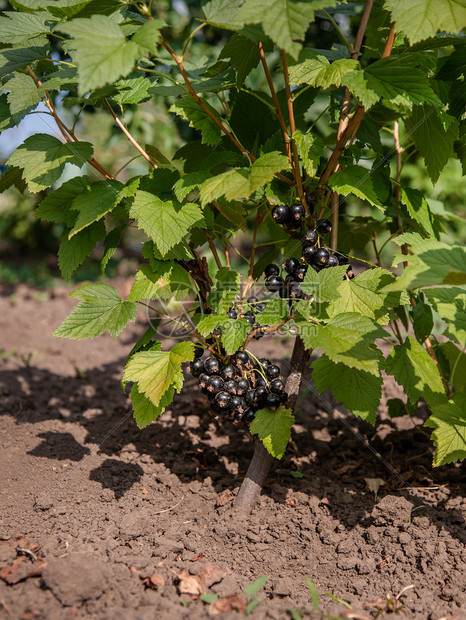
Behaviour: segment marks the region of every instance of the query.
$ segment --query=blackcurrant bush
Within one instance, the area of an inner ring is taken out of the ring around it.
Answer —
[[[283,281],[281,277],[277,276],[271,276],[265,280],[265,285],[266,289],[270,292],[276,292],[280,291],[283,287]]]
[[[284,391],[279,394],[280,400],[282,404],[287,402],[289,397],[288,393],[285,391]]]
[[[302,205],[298,203],[294,204],[289,207],[289,220],[300,220],[304,214],[304,209]]]
[[[256,303],[256,308],[257,312],[261,313],[262,312],[266,309],[267,305],[266,302],[261,302],[257,304]]]
[[[250,304],[257,304],[258,300],[259,301],[257,297],[253,296],[251,296],[247,298],[247,303]]]
[[[271,365],[267,367],[265,372],[266,372],[267,377],[271,380],[278,378],[280,375],[280,368],[276,365]]]
[[[255,389],[254,400],[254,405],[257,407],[262,407],[266,404],[268,391],[265,387],[258,387]]]
[[[245,395],[245,400],[247,405],[252,406],[254,406],[255,402],[255,390],[248,390]]]
[[[208,380],[206,386],[209,393],[215,394],[219,392],[224,389],[224,382],[222,378],[218,375],[212,375],[214,376],[210,376]]]
[[[236,360],[237,365],[241,365],[243,366],[248,364],[250,360],[248,353],[244,351],[237,351],[234,356],[235,362]]]
[[[303,281],[308,268],[307,266],[300,266],[295,270],[294,275],[295,279],[299,281]]]
[[[300,264],[299,260],[295,258],[291,257],[285,260],[284,265],[283,265],[285,270],[288,274],[292,274],[295,270]]]
[[[319,248],[315,253],[313,259],[314,264],[318,266],[323,266],[327,265],[330,256],[328,250],[325,248]]]
[[[248,380],[244,378],[240,378],[236,380],[236,391],[237,395],[241,396],[245,394],[250,388],[250,386]]]
[[[201,388],[206,388],[207,384],[207,380],[208,381],[210,377],[205,373],[201,373],[200,377],[199,375],[198,383]]]
[[[285,205],[276,205],[272,210],[272,216],[275,220],[276,222],[280,224],[284,224],[287,220],[289,216],[289,208]]]
[[[279,394],[284,391],[285,386],[285,382],[280,378],[276,378],[270,382],[270,391],[274,393]]]
[[[237,369],[233,365],[229,364],[223,368],[221,374],[224,380],[228,380],[233,379],[236,377],[237,373]]]
[[[303,251],[302,255],[304,260],[308,263],[312,263],[313,258],[318,249],[317,246],[308,246],[303,249]]]
[[[233,395],[236,395],[237,391],[237,389],[236,382],[233,380],[229,380],[224,383],[224,390]]]
[[[207,359],[204,364],[205,372],[210,375],[214,375],[219,373],[220,371],[220,362],[216,358],[212,357],[208,359]]]
[[[279,406],[281,401],[279,396],[274,393],[270,392],[267,394],[266,401],[266,407],[270,409],[275,409]]]
[[[301,241],[302,246],[303,248],[315,245],[317,241],[318,236],[316,231],[314,230],[309,230],[311,231],[307,231]]]
[[[338,258],[334,255],[330,255],[328,260],[327,267],[334,267],[339,265],[339,263]]]
[[[246,423],[250,424],[254,419],[255,417],[255,413],[254,409],[250,408],[243,413],[243,419]]]
[[[224,391],[221,391],[216,394],[214,402],[221,409],[226,410],[230,408],[232,398],[230,394]]]
[[[194,350],[194,356],[195,360],[201,358],[204,352],[204,350],[201,346],[197,345],[195,345]]]
[[[277,276],[280,274],[280,270],[278,266],[275,264],[270,264],[265,267],[264,274],[267,278],[269,278],[273,276]]]
[[[231,319],[237,319],[237,313],[234,309],[230,309],[227,313],[227,316]]]
[[[322,219],[318,221],[316,225],[316,229],[319,235],[324,235],[331,231],[332,229],[332,225],[329,219]]]
[[[195,377],[199,377],[204,370],[204,366],[205,366],[204,362],[200,359],[197,359],[190,363],[190,368],[191,374]]]

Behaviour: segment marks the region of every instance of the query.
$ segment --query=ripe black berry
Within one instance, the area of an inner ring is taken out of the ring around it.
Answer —
[[[214,402],[221,409],[226,410],[230,408],[232,396],[226,392],[222,391],[216,394]]]
[[[267,367],[265,372],[266,372],[267,377],[271,380],[278,378],[280,375],[280,368],[276,365],[271,365]]]
[[[262,312],[266,309],[267,305],[266,302],[261,302],[257,304],[256,303],[256,308],[257,312],[261,313]]]
[[[286,227],[287,225],[287,229],[296,230],[294,229],[300,228],[301,224],[301,219],[294,219],[290,218],[287,222]]]
[[[298,282],[294,282],[290,284],[289,289],[289,297],[293,299],[300,298],[302,295],[302,293],[300,285]]]
[[[289,274],[293,274],[296,269],[296,268],[300,266],[300,263],[298,259],[291,257],[287,259],[286,259],[284,263],[284,267],[285,271]]]
[[[285,205],[277,205],[279,206],[275,206],[272,210],[272,216],[275,220],[276,222],[280,224],[284,224],[287,220],[289,216],[289,208]]]
[[[255,322],[255,318],[250,316],[244,316],[244,317],[248,323],[252,326],[253,326]]]
[[[269,392],[266,399],[266,404],[267,408],[272,409],[276,409],[280,404],[280,397],[276,394]]]
[[[304,209],[302,205],[298,203],[294,204],[289,207],[289,220],[300,220],[304,214]]]
[[[230,309],[227,313],[227,316],[231,319],[237,319],[237,313],[234,309]]]
[[[236,391],[237,395],[241,396],[245,394],[249,390],[250,386],[248,381],[244,378],[241,378],[236,380]]]
[[[219,376],[218,375],[214,375],[209,377],[209,380],[208,380],[206,385],[207,391],[211,393],[211,394],[215,394],[224,389],[224,383],[223,379]]]
[[[336,256],[340,265],[342,265],[349,264],[349,260],[348,257],[345,256],[338,252],[337,252],[333,255]]]
[[[312,263],[313,258],[315,253],[316,253],[318,248],[315,246],[308,246],[303,249],[303,251],[302,255],[304,260],[308,263]]]
[[[237,372],[236,368],[233,365],[229,364],[228,365],[224,367],[221,373],[223,379],[227,380],[234,379],[236,376]]]
[[[235,362],[239,365],[244,365],[248,364],[249,360],[249,355],[244,351],[237,351],[234,356]]]
[[[334,255],[330,255],[328,260],[327,267],[334,267],[339,265],[339,263],[338,258]]]
[[[285,391],[284,391],[279,394],[280,398],[280,400],[282,404],[287,402],[289,397],[288,393]]]
[[[251,408],[250,408],[246,410],[243,415],[243,420],[247,423],[249,424],[250,423],[254,420],[255,414],[255,410]]]
[[[243,413],[242,413],[238,411],[234,413],[234,419],[238,424],[242,422],[243,418]]]
[[[190,363],[190,368],[191,374],[195,377],[199,377],[204,370],[204,363],[201,359],[197,359]]]
[[[307,247],[312,246],[316,244],[318,236],[316,231],[314,230],[309,230],[311,231],[307,231],[301,241],[303,249],[305,247]]]
[[[271,361],[266,358],[259,358],[259,360],[258,360],[261,366],[265,367],[264,368],[271,365]]]
[[[331,222],[327,219],[322,219],[317,222],[316,229],[319,235],[324,235],[331,231],[332,230],[332,226]]]
[[[348,278],[349,279],[353,279],[355,276],[351,265],[349,265],[347,269],[346,274]]]
[[[276,378],[270,382],[270,391],[274,393],[279,394],[283,391],[284,391],[285,384],[282,378]]]
[[[257,331],[253,336],[254,339],[257,340],[261,339],[264,335],[264,332],[262,331]],[[253,326],[254,330],[262,328],[261,327],[261,325],[257,324],[256,324]]]
[[[262,407],[266,404],[268,391],[265,387],[259,387],[255,389],[254,400],[254,405],[257,407]]]
[[[253,311],[251,310],[248,311],[244,313],[244,318],[248,319],[249,318],[255,320],[255,315]]]
[[[232,396],[231,401],[231,408],[233,412],[238,411],[241,413],[245,413],[244,412],[247,408],[244,398],[237,396]]]
[[[266,288],[269,292],[276,292],[280,291],[283,287],[283,281],[281,277],[277,276],[271,276],[271,277],[265,280],[265,284]]]
[[[224,383],[224,390],[233,395],[236,395],[237,391],[237,389],[236,382],[233,380],[229,380]]]
[[[245,395],[245,398],[246,404],[252,407],[255,403],[255,390],[248,390]]]
[[[197,345],[195,345],[194,350],[194,356],[195,360],[202,357],[204,350],[201,346]]]
[[[325,248],[319,248],[315,253],[313,259],[314,264],[318,266],[323,266],[327,265],[330,256],[328,250]]]
[[[201,373],[200,377],[199,375],[198,383],[201,388],[201,389],[206,388],[207,384],[207,382],[209,379],[209,375],[208,375],[205,373]]]
[[[257,297],[253,296],[251,296],[247,298],[247,303],[250,304],[255,304],[259,301]]]
[[[266,387],[267,385],[267,381],[262,376],[258,376],[256,380],[255,385],[256,388],[261,387]]]
[[[299,281],[303,281],[308,268],[306,267],[308,266],[300,266],[295,270],[294,275],[295,279]]]
[[[264,274],[267,278],[269,278],[273,276],[278,276],[280,272],[280,271],[279,267],[275,264],[270,264],[265,267]]]
[[[205,372],[210,375],[214,375],[219,373],[220,371],[220,363],[216,358],[212,357],[208,359],[207,359],[204,364]]]

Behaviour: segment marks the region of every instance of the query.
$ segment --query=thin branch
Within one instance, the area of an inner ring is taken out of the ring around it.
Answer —
[[[381,57],[384,58],[390,56],[393,46],[395,38],[395,28],[394,23],[392,23],[389,31],[384,49]]]
[[[250,332],[243,346],[245,350],[254,336],[255,335],[261,332],[265,334],[266,333],[273,333],[279,329],[293,318],[291,315],[275,326],[270,328],[265,328],[261,327],[257,328]]]
[[[202,229],[205,237],[207,241],[217,266],[220,270],[222,268],[222,264],[218,255],[217,250],[210,235],[206,229]]]
[[[106,108],[109,112],[115,121],[118,126],[130,142],[148,162],[155,170],[159,167],[157,165],[143,148],[139,144],[127,129],[121,121],[114,112],[106,98],[103,99]]]
[[[372,233],[371,237],[371,241],[373,246],[376,258],[377,263],[380,268],[382,266],[381,263],[380,253],[377,247],[376,238],[376,237],[375,233]]]
[[[402,152],[403,150],[400,143],[399,134],[399,124],[396,119],[394,122],[394,128],[393,132],[395,144],[396,158],[396,177],[395,194],[397,214],[396,216],[397,222],[397,227],[403,234],[403,225],[400,208],[401,196],[401,186],[400,182],[401,178],[402,162]],[[403,244],[401,248],[402,253],[407,256],[409,252],[407,244]],[[403,262],[404,267],[409,266],[409,261]]]
[[[330,233],[330,237],[329,244],[333,251],[336,251],[338,248],[338,237],[339,215],[339,193],[331,191],[330,213],[330,217],[332,228]]]

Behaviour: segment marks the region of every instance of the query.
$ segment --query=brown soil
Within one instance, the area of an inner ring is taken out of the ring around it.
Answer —
[[[211,419],[192,379],[162,419],[140,432],[132,419],[128,400],[119,385],[125,355],[141,330],[140,325],[128,330],[116,342],[106,335],[94,341],[62,341],[49,336],[73,305],[65,288],[51,292],[48,299],[25,287],[0,291],[0,349],[6,351],[0,363],[0,618],[71,618],[134,619],[203,618],[220,613],[223,618],[240,618],[250,600],[243,587],[262,575],[269,576],[251,618],[287,618],[291,608],[318,619],[324,614],[357,618],[388,617],[390,609],[402,607],[397,617],[421,619],[466,618],[465,574],[466,570],[464,472],[459,465],[431,469],[432,448],[421,418],[389,420],[383,407],[375,429],[346,413],[334,413],[330,394],[321,399],[309,387],[301,398],[290,447],[284,459],[273,467],[260,503],[249,518],[233,513],[231,500],[243,479],[254,446],[243,429]],[[261,353],[282,359],[287,349],[278,341],[260,341]],[[315,610],[305,577],[313,581],[319,596],[319,610]],[[384,480],[377,494],[367,488],[366,478]],[[213,604],[200,599],[201,592],[221,595]],[[399,388],[387,381],[384,397],[391,397]]]

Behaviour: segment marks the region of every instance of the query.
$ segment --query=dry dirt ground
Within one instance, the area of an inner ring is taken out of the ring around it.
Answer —
[[[457,465],[431,469],[432,448],[421,418],[389,420],[383,407],[375,429],[346,413],[340,415],[334,412],[330,394],[319,397],[313,392],[310,375],[300,403],[290,447],[284,459],[274,465],[259,505],[249,518],[233,513],[231,501],[243,478],[254,447],[244,428],[210,418],[202,396],[193,381],[159,421],[140,432],[132,419],[128,401],[119,384],[126,353],[141,331],[140,323],[114,341],[107,335],[93,341],[61,341],[49,335],[73,306],[65,288],[43,294],[23,286],[0,290],[0,462],[0,618],[93,618],[113,620],[205,618],[218,614],[225,618],[241,618],[252,599],[243,588],[260,576],[268,576],[250,618],[289,618],[299,609],[302,617],[388,618],[395,609],[398,617],[435,620],[466,618],[465,579],[466,575],[464,469]],[[261,352],[283,362],[287,349],[282,342],[261,340]],[[384,482],[375,494],[365,479],[378,479]],[[399,388],[390,382],[385,387],[385,397],[391,397]],[[305,578],[313,581],[318,597],[313,599]]]

